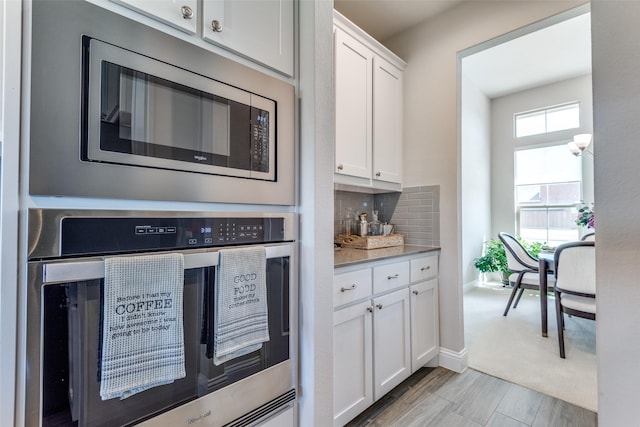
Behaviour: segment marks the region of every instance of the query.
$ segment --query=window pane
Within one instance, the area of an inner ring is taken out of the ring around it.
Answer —
[[[580,159],[573,156],[567,148],[565,143],[563,145],[516,151],[515,155],[516,159],[516,185],[576,181],[581,181],[582,172]]]
[[[521,137],[545,133],[546,126],[545,125],[545,110],[536,112],[524,114],[520,114],[516,116],[516,137]]]
[[[551,246],[556,246],[562,243],[572,241],[578,240],[579,236],[579,231],[578,227],[575,223],[575,207],[569,207],[547,208],[520,208],[520,236],[526,240],[545,243]]]
[[[581,198],[581,182],[575,181],[570,182],[550,184],[546,185],[548,189],[547,194],[547,205],[561,205],[576,204],[580,202]]]
[[[516,187],[516,196],[517,198],[516,203],[519,205],[525,204],[528,205],[537,205],[544,204],[543,190],[543,186],[538,184],[539,185],[524,185]]]
[[[546,131],[550,132],[568,129],[578,128],[580,126],[579,117],[579,103],[547,110],[547,126]]]

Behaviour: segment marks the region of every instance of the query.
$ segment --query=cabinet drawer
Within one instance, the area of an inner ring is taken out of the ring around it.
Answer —
[[[372,292],[372,285],[371,268],[359,270],[334,275],[334,297],[333,299],[335,307],[365,298],[370,296]]]
[[[373,276],[373,290],[374,294],[409,285],[409,261],[404,261],[395,263],[374,267]]]
[[[433,255],[411,260],[411,283],[419,281],[432,277],[436,277],[438,274],[438,255]]]

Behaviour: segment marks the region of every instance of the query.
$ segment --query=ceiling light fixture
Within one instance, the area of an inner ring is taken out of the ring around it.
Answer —
[[[592,141],[592,134],[580,134],[574,136],[573,141],[571,141],[567,144],[570,151],[576,157],[580,156],[585,152],[593,156],[593,153],[587,150],[586,149]]]

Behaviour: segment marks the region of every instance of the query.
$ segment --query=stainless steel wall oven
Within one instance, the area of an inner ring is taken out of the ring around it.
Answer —
[[[69,0],[50,1],[34,0],[32,6],[32,27],[29,192],[36,195],[287,205],[294,205],[294,89],[291,84],[85,1]]]
[[[296,397],[297,300],[295,246],[293,239],[293,214],[244,213],[240,214],[32,209],[29,213],[29,249],[27,307],[26,426],[120,426],[137,424],[187,426],[197,422],[207,426],[251,425],[293,405]],[[183,299],[184,361],[186,376],[171,383],[154,387],[124,399],[100,399],[101,342],[104,312],[105,261],[111,257],[134,257],[161,253],[181,253],[184,258],[184,292]],[[230,246],[241,248],[264,246],[266,254],[266,279],[269,339],[260,349],[217,365],[212,362],[211,344],[203,335],[215,313],[216,281],[220,250]]]

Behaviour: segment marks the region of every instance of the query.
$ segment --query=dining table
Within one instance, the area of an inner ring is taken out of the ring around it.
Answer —
[[[539,264],[540,295],[541,313],[541,328],[543,337],[548,337],[548,309],[547,304],[548,280],[547,276],[554,271],[554,251],[541,251],[538,256]]]

